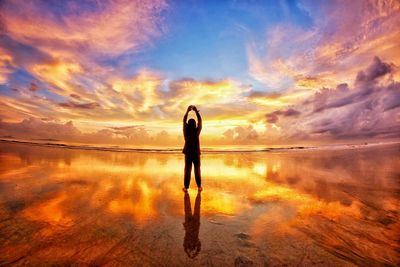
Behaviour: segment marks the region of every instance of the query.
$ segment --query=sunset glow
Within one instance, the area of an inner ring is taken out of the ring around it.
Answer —
[[[344,143],[373,140],[393,140],[400,134],[400,89],[398,69],[400,65],[400,3],[396,1],[230,1],[169,1],[165,0],[131,1],[5,1],[0,2],[0,135],[4,138],[31,140],[50,140],[68,143],[166,147],[180,147],[183,143],[181,121],[187,106],[193,104],[198,107],[203,117],[202,144],[206,146],[229,145],[274,145]]]

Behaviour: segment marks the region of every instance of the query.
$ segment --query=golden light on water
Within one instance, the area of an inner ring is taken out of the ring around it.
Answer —
[[[222,153],[202,155],[202,170],[204,190],[201,194],[199,231],[201,249],[195,260],[196,265],[208,259],[216,265],[234,261],[238,252],[258,265],[264,263],[267,255],[270,263],[283,262],[290,265],[295,263],[305,248],[312,253],[305,260],[306,265],[315,260],[336,265],[356,264],[360,265],[393,264],[398,258],[398,244],[395,233],[399,230],[399,223],[396,175],[400,162],[395,155],[399,149],[398,145],[357,149],[338,150],[298,151],[274,153]],[[0,260],[7,263],[24,255],[22,262],[34,263],[85,259],[88,264],[99,258],[111,260],[116,257],[124,264],[137,264],[163,262],[167,254],[171,256],[167,264],[180,264],[188,261],[182,245],[184,236],[188,237],[192,228],[181,228],[185,219],[184,198],[181,188],[183,181],[183,155],[177,154],[132,153],[71,150],[2,143],[0,149],[1,166],[0,173],[0,202],[1,236],[17,236],[19,229],[24,228],[24,238],[0,238]],[[193,206],[197,194],[193,179],[189,195]],[[224,252],[217,258],[211,255],[219,250]],[[108,252],[112,246],[116,251]],[[350,157],[353,164],[347,164]]]

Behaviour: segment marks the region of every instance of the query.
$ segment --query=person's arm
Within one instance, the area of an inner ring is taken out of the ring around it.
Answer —
[[[191,106],[190,105],[187,109],[187,110],[183,118],[183,130],[185,136],[186,133],[187,119],[189,111],[191,110]]]
[[[194,112],[195,111],[197,118],[198,125],[197,128],[197,134],[201,134],[200,133],[202,129],[202,119],[200,114],[196,107],[193,107]]]

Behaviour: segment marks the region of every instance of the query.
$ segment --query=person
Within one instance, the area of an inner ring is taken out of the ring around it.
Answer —
[[[183,224],[185,231],[183,246],[185,252],[189,258],[194,258],[198,255],[201,250],[201,242],[199,238],[200,222],[200,217],[201,195],[201,191],[198,191],[195,202],[193,215],[192,212],[190,198],[189,193],[185,191],[184,202],[185,222]]]
[[[194,171],[196,183],[199,191],[202,191],[201,181],[200,158],[200,147],[199,136],[202,129],[202,119],[200,115],[199,111],[194,105],[190,105],[187,109],[183,119],[183,129],[185,144],[182,152],[185,154],[184,182],[183,192],[187,192],[190,184],[192,164],[194,165]],[[193,118],[187,121],[188,113],[192,110],[196,113],[197,121],[197,128],[196,126],[196,122]]]

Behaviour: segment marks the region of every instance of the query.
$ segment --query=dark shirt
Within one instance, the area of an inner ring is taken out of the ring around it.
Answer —
[[[187,123],[184,127],[185,127],[184,132],[185,144],[182,152],[187,155],[198,155],[201,153],[200,150],[200,145],[199,138],[200,132],[195,127],[194,131],[190,131],[187,129],[188,127]]]
[[[186,121],[187,119],[187,113],[185,114],[183,122],[183,130],[185,142],[184,149],[183,147],[182,153],[193,156],[199,155],[201,154],[199,137],[202,127],[202,119],[198,111],[196,114],[198,123],[197,127],[192,131],[189,130],[189,127]]]

